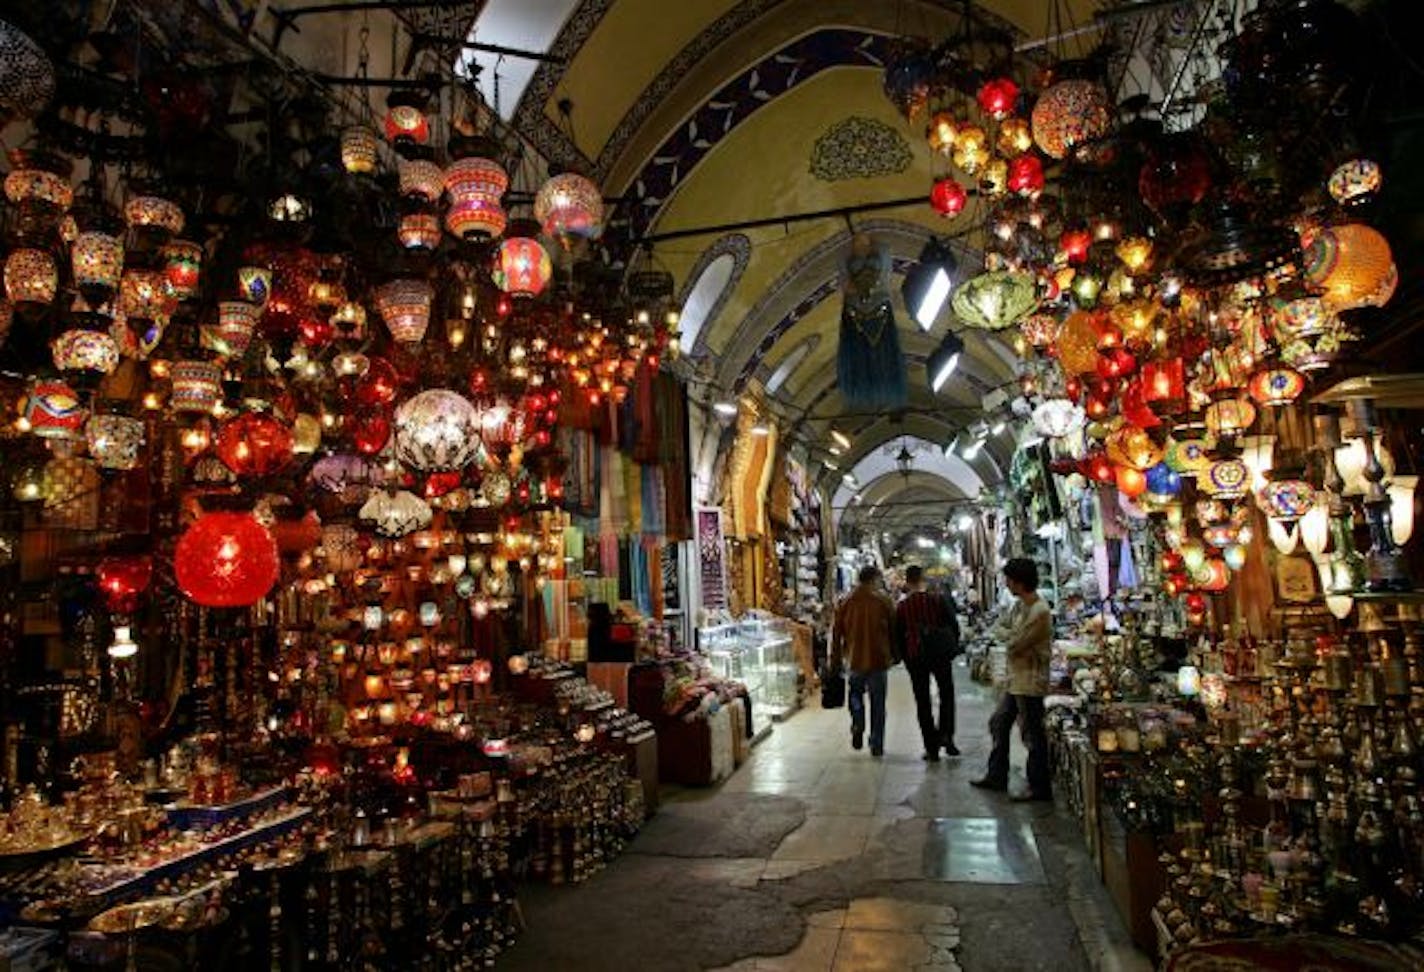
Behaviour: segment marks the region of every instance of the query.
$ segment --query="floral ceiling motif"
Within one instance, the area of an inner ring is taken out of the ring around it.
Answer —
[[[908,169],[913,160],[913,153],[905,138],[898,130],[877,120],[859,116],[851,116],[835,124],[817,139],[812,149],[809,170],[816,179],[828,182],[895,175]]]

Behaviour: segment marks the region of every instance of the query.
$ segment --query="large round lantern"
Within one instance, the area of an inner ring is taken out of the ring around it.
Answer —
[[[90,417],[85,427],[85,435],[90,454],[101,468],[113,470],[132,470],[139,464],[140,452],[145,440],[145,424],[140,420],[117,414],[97,414]]]
[[[1034,311],[1038,304],[1035,280],[1031,275],[1012,271],[998,271],[980,274],[956,289],[952,301],[954,314],[967,324],[993,331],[999,331],[1012,326]]]
[[[552,263],[546,250],[537,240],[529,236],[510,236],[500,243],[492,276],[495,284],[511,296],[527,298],[537,296],[547,285],[552,276]]]
[[[419,472],[461,470],[477,456],[480,443],[479,413],[469,401],[457,393],[443,389],[431,389],[418,394],[398,407],[395,414],[395,450],[397,458],[405,465]]]
[[[600,188],[586,177],[569,171],[550,178],[539,190],[534,200],[534,213],[544,232],[550,237],[563,240],[573,237],[592,239],[598,237],[603,227],[604,209]]]
[[[4,282],[8,299],[15,304],[27,303],[45,305],[52,303],[56,295],[58,286],[58,272],[55,262],[48,252],[40,249],[22,247],[12,251],[6,259],[4,271]]]
[[[1046,154],[1055,159],[1064,159],[1073,149],[1103,137],[1108,130],[1110,119],[1108,96],[1100,84],[1084,80],[1066,80],[1054,84],[1041,95],[1034,107],[1031,117],[1034,140]]]
[[[233,418],[221,426],[214,440],[214,452],[227,468],[239,477],[257,477],[273,475],[285,467],[293,457],[293,439],[290,429],[276,418],[266,413],[248,412]]]
[[[929,200],[932,208],[938,215],[948,218],[958,215],[965,207],[968,197],[967,192],[963,186],[952,178],[944,178],[936,182],[932,187]]]
[[[125,219],[130,230],[147,237],[151,237],[160,245],[181,232],[185,224],[185,217],[181,208],[169,199],[150,193],[142,193],[129,197],[124,208]]]
[[[409,88],[393,89],[387,100],[388,109],[384,122],[384,129],[387,138],[398,151],[407,150],[414,146],[424,145],[430,138],[429,123],[425,113],[428,97],[425,91]]]
[[[179,539],[174,555],[175,575],[179,589],[190,601],[206,607],[243,607],[252,605],[266,595],[278,578],[280,567],[277,546],[272,534],[250,512],[214,511],[202,514]]]
[[[1182,481],[1180,474],[1175,471],[1165,462],[1161,462],[1146,471],[1146,490],[1152,497],[1160,502],[1166,502],[1181,493]]]
[[[1065,373],[1069,376],[1095,373],[1098,357],[1099,330],[1093,313],[1080,310],[1070,314],[1064,322],[1057,339],[1059,360]]]
[[[375,297],[378,310],[395,340],[407,344],[418,344],[423,338],[428,327],[431,307],[434,296],[433,288],[427,281],[413,278],[402,278],[387,282],[376,289]]]
[[[97,305],[108,299],[119,287],[124,261],[124,245],[119,237],[101,230],[91,230],[78,233],[71,246],[71,264],[75,286],[91,305]]]
[[[454,160],[445,171],[444,184],[450,200],[444,223],[451,234],[462,239],[486,239],[498,237],[504,232],[507,220],[501,201],[509,183],[507,172],[499,163],[487,158],[472,157]]]
[[[1398,282],[1398,274],[1388,241],[1377,231],[1367,225],[1352,223],[1321,229],[1310,238],[1305,252],[1305,274],[1308,281],[1323,292],[1323,297],[1330,306],[1340,310],[1369,306],[1383,306],[1393,294]]]
[[[24,32],[8,21],[0,20],[0,118],[30,118],[40,113],[55,94],[56,81],[53,64],[40,46]]]

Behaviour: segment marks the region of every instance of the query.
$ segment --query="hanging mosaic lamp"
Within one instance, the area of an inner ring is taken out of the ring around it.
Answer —
[[[499,163],[489,158],[476,156],[457,159],[445,170],[444,183],[449,199],[449,205],[445,217],[445,228],[457,238],[468,240],[490,239],[499,237],[505,229],[508,220],[501,201],[509,185],[508,173]]]
[[[979,107],[983,112],[996,120],[1002,120],[1014,113],[1020,90],[1013,80],[1005,77],[999,77],[988,80],[979,88],[976,97]]]
[[[176,413],[210,413],[220,400],[222,371],[220,366],[212,362],[200,360],[181,360],[173,362],[169,370],[171,387],[170,406]]]
[[[440,219],[436,214],[427,212],[418,212],[402,215],[397,231],[398,242],[407,250],[429,252],[439,246],[442,236]]]
[[[358,125],[344,128],[340,137],[340,155],[343,168],[350,174],[369,174],[375,171],[379,158],[379,142],[376,133],[366,126]]]
[[[259,307],[265,307],[272,294],[272,288],[274,273],[269,267],[256,263],[249,263],[238,268],[238,293],[241,298]]]
[[[1041,161],[1036,155],[1024,154],[1008,162],[1006,173],[1006,187],[1008,191],[1023,197],[1034,197],[1044,189],[1046,180]]]
[[[219,301],[217,310],[218,316],[217,322],[205,335],[204,345],[219,354],[238,359],[245,355],[255,333],[263,308],[244,300]]]
[[[952,309],[956,316],[969,325],[992,331],[999,331],[1012,326],[1034,311],[1038,305],[1035,277],[1028,274],[1011,271],[996,271],[978,275],[956,289],[952,301]]]
[[[228,421],[220,427],[214,440],[214,453],[231,472],[240,478],[273,476],[286,467],[293,458],[293,438],[291,430],[283,423],[270,414],[258,412],[246,412]]]
[[[427,281],[413,278],[400,278],[381,285],[375,291],[376,306],[395,341],[405,344],[419,344],[428,329],[431,307],[434,296],[433,288]]]
[[[1211,464],[1206,444],[1203,440],[1192,438],[1170,440],[1163,459],[1173,470],[1181,474],[1195,474],[1206,470]]]
[[[395,413],[395,451],[397,459],[409,468],[421,472],[449,471],[463,469],[475,459],[480,447],[480,415],[469,401],[457,393],[443,389],[429,389],[418,394],[398,407]]]
[[[1161,462],[1146,471],[1146,480],[1147,492],[1155,499],[1165,502],[1180,494],[1182,486],[1182,477],[1165,462]]]
[[[1085,414],[1082,408],[1067,398],[1051,398],[1038,405],[1032,413],[1032,420],[1035,430],[1041,435],[1048,438],[1062,438],[1082,428],[1085,420]]]
[[[1051,158],[1061,160],[1077,148],[1102,137],[1107,133],[1110,121],[1109,100],[1102,86],[1090,81],[1073,79],[1058,82],[1043,92],[1034,106],[1031,116],[1033,135],[1040,149]]]
[[[492,275],[494,282],[505,292],[514,297],[531,298],[542,292],[552,277],[552,263],[547,251],[532,235],[525,235],[532,226],[522,221],[517,221],[509,227],[508,235],[499,246]]]
[[[53,65],[44,51],[32,38],[9,21],[0,19],[0,120],[34,117],[44,110],[55,94],[56,79]]]
[[[1398,274],[1388,241],[1379,232],[1364,224],[1351,223],[1320,229],[1308,238],[1305,256],[1305,276],[1308,283],[1321,290],[1326,303],[1339,310],[1371,306],[1384,306],[1393,294],[1398,282]]]
[[[387,100],[387,112],[384,122],[384,129],[387,139],[398,151],[407,150],[414,146],[423,146],[430,138],[429,124],[425,111],[429,100],[425,91],[411,88],[398,88],[392,90]]]
[[[140,420],[117,414],[95,414],[90,417],[85,426],[85,438],[90,454],[101,468],[112,470],[131,470],[138,466],[142,447],[145,441],[145,424]]]
[[[394,539],[406,536],[428,526],[433,516],[431,508],[421,497],[407,490],[392,492],[377,490],[363,505],[359,513],[360,519],[370,522],[378,535]]]
[[[534,214],[544,233],[551,238],[566,241],[572,238],[596,239],[603,230],[604,208],[600,189],[593,181],[577,173],[567,172],[552,176],[537,192],[534,203]]]
[[[1331,326],[1335,315],[1326,306],[1324,300],[1317,296],[1304,296],[1290,299],[1274,297],[1268,302],[1268,315],[1277,340],[1283,343],[1299,338],[1308,338],[1321,334]]]
[[[120,353],[118,342],[106,331],[77,327],[64,331],[51,342],[51,351],[55,368],[65,372],[96,375],[108,375],[119,365]]]
[[[1290,404],[1297,400],[1303,392],[1306,384],[1304,376],[1300,372],[1288,367],[1275,367],[1259,371],[1252,376],[1248,384],[1248,392],[1258,404],[1269,407],[1279,407]]]
[[[54,260],[49,253],[41,249],[21,247],[11,251],[5,262],[4,279],[7,297],[14,304],[48,305],[53,302],[58,290],[58,270]]]
[[[1214,402],[1207,407],[1204,418],[1207,428],[1216,436],[1229,438],[1239,435],[1249,429],[1256,419],[1257,413],[1255,406],[1246,398],[1225,398]]]
[[[195,242],[184,240],[173,240],[163,246],[160,255],[164,265],[163,273],[174,296],[181,301],[188,300],[198,295],[202,262],[204,252],[202,247]]]
[[[407,199],[417,200],[430,204],[437,202],[444,188],[444,171],[430,158],[423,155],[419,157],[401,159],[398,168],[398,182],[400,194]]]
[[[1343,162],[1332,171],[1327,183],[1327,188],[1332,198],[1343,206],[1357,205],[1368,201],[1376,195],[1382,186],[1382,172],[1378,163],[1366,158],[1355,158]]]
[[[964,210],[968,197],[965,187],[952,178],[937,180],[932,188],[929,201],[932,209],[939,215],[946,218],[952,218]]]
[[[1257,506],[1266,515],[1280,521],[1293,522],[1298,520],[1311,510],[1315,503],[1316,489],[1309,483],[1300,479],[1281,479],[1267,482],[1256,491]]]
[[[1223,459],[1210,464],[1206,469],[1198,474],[1198,488],[1208,495],[1219,500],[1238,499],[1246,495],[1249,490],[1251,475],[1248,467],[1239,459]]]
[[[15,148],[8,153],[11,170],[4,180],[4,195],[15,208],[16,216],[13,229],[18,239],[41,238],[53,229],[55,221],[73,205],[74,193],[69,178],[73,169],[72,163],[62,157],[45,152]]]
[[[182,210],[176,203],[151,191],[141,191],[129,197],[124,206],[124,216],[129,230],[146,241],[160,245],[181,233],[185,223],[185,217]]]
[[[51,379],[42,379],[33,383],[28,390],[22,414],[23,424],[34,434],[42,438],[70,439],[76,440],[82,437],[82,432],[88,413],[76,391],[65,382]]]
[[[203,513],[179,539],[174,554],[175,577],[180,590],[189,600],[206,607],[248,607],[265,596],[279,577],[280,563],[276,542],[269,530],[250,512],[220,510]]]

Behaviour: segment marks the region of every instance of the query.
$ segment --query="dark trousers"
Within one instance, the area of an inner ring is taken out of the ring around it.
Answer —
[[[952,660],[945,656],[931,661],[917,659],[906,663],[915,699],[918,720],[926,753],[935,755],[942,746],[950,745],[955,737],[956,707]],[[938,723],[935,718],[931,695],[931,680],[937,688],[939,698]]]
[[[990,719],[989,726],[992,739],[992,749],[989,757],[986,779],[997,784],[1007,784],[1009,771],[1010,733],[1019,716],[1023,717],[1023,738],[1028,751],[1026,772],[1030,794],[1048,797],[1052,790],[1044,715],[1045,711],[1043,698],[1038,696],[1021,696],[1005,693]]]

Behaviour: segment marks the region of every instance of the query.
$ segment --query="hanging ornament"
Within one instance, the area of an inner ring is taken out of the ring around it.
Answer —
[[[395,412],[395,456],[406,466],[419,472],[449,471],[462,469],[473,461],[478,453],[480,444],[480,417],[469,401],[457,393],[443,389],[431,389],[420,393],[402,404]]]
[[[258,412],[248,412],[227,421],[220,427],[214,442],[214,452],[227,468],[239,478],[264,477],[274,475],[286,467],[293,457],[293,437],[289,428],[270,414]]]
[[[179,588],[188,599],[205,607],[244,607],[252,605],[266,595],[278,578],[280,565],[276,543],[271,533],[250,512],[214,511],[203,513],[179,539],[174,555],[175,575]]]
[[[552,176],[537,192],[534,203],[534,215],[546,235],[567,244],[571,238],[596,239],[603,230],[604,208],[601,193],[597,185],[587,178],[574,172],[568,172]]]
[[[433,287],[427,281],[413,278],[401,278],[387,282],[375,289],[375,303],[394,340],[403,344],[415,345],[422,341],[428,327],[431,308],[434,297]]]
[[[1277,367],[1260,370],[1252,376],[1248,384],[1248,392],[1258,404],[1270,407],[1278,407],[1290,404],[1300,397],[1305,388],[1305,379],[1300,372],[1288,367]]]
[[[552,277],[552,263],[546,250],[528,231],[533,227],[523,221],[517,221],[508,228],[508,235],[498,248],[492,276],[495,284],[513,298],[534,298],[543,291]]]
[[[1392,296],[1398,283],[1398,274],[1388,241],[1379,232],[1364,224],[1350,223],[1319,230],[1307,239],[1305,258],[1305,275],[1308,282],[1322,291],[1326,303],[1340,311],[1368,306],[1383,307]]]
[[[967,193],[963,186],[950,177],[936,181],[930,195],[930,204],[933,210],[939,215],[946,218],[951,218],[963,211],[967,201]]]
[[[1011,271],[994,271],[980,274],[956,288],[952,300],[952,307],[956,316],[966,324],[992,331],[1000,331],[1012,326],[1033,312],[1038,306],[1036,279],[1030,274]]]
[[[1090,81],[1074,79],[1058,82],[1043,92],[1034,106],[1031,116],[1034,137],[1040,149],[1053,159],[1063,159],[1076,149],[1102,137],[1107,133],[1110,121],[1109,99],[1102,86]]]
[[[475,240],[496,238],[504,232],[508,220],[501,201],[510,181],[506,171],[497,161],[482,157],[467,157],[454,160],[445,172],[445,188],[450,201],[445,218],[445,225],[451,234],[460,239]]]

